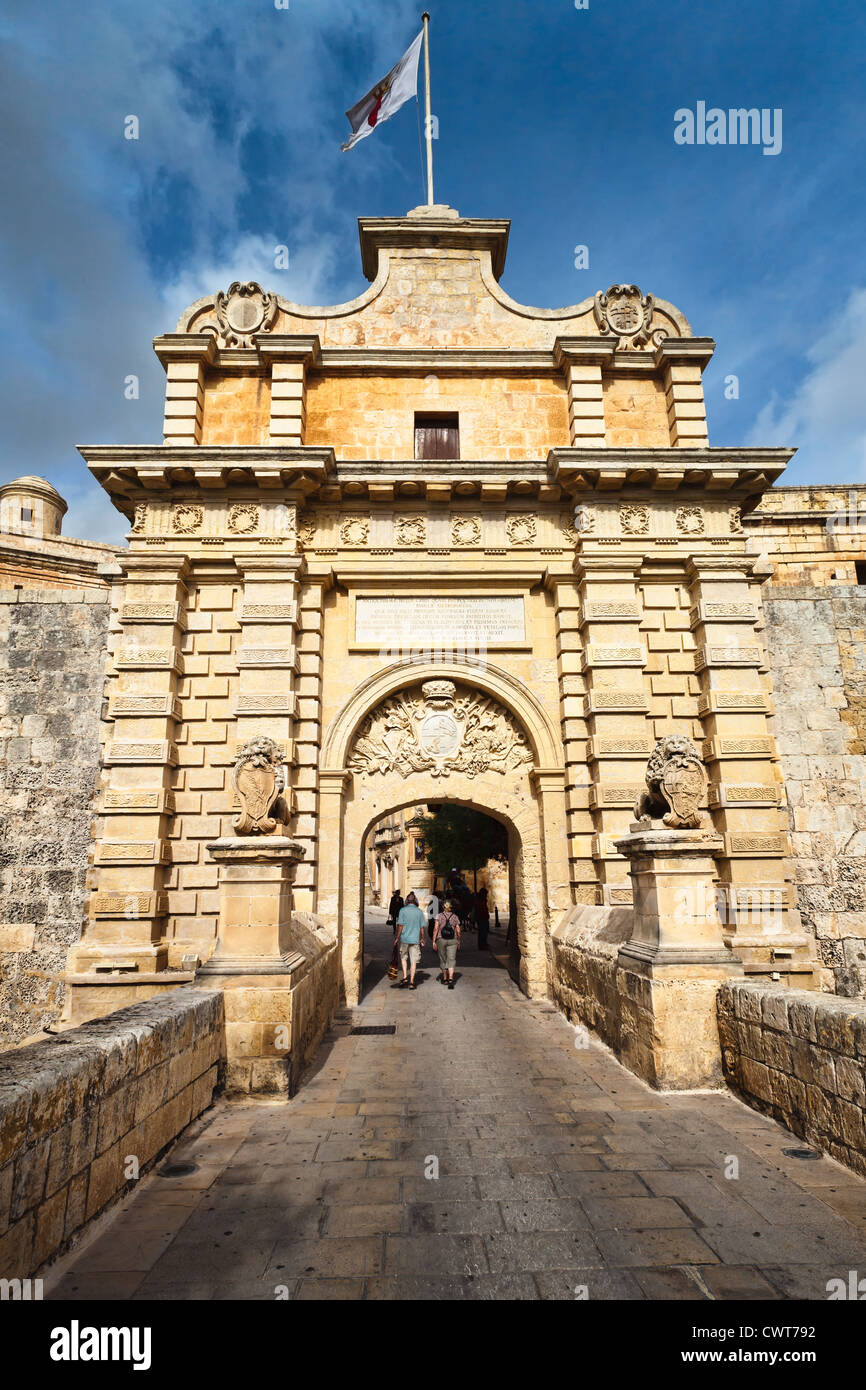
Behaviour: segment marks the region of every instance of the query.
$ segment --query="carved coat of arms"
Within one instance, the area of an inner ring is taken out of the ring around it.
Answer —
[[[507,773],[534,761],[525,737],[508,712],[490,698],[473,693],[458,695],[455,685],[449,680],[431,680],[422,685],[420,697],[403,692],[385,702],[362,723],[347,765],[352,772],[369,775],[396,771],[406,779],[415,772],[430,772],[436,777],[460,771],[471,778],[489,771]]]
[[[673,829],[700,828],[705,820],[698,807],[705,794],[708,779],[699,753],[693,742],[684,735],[670,735],[659,740],[649,759],[646,772],[647,789],[637,800],[634,810],[635,818],[648,829],[653,819],[660,818],[665,826]]]
[[[258,737],[249,741],[239,752],[232,775],[232,784],[240,803],[241,813],[233,822],[234,830],[241,835],[259,834],[270,835],[276,828],[278,821],[286,819],[277,784],[278,769],[285,760],[285,752],[270,738]]]
[[[597,292],[594,299],[594,317],[602,335],[614,335],[618,340],[617,348],[622,349],[644,346],[650,339],[654,307],[653,295],[643,295],[639,287],[633,284],[614,284],[605,292]],[[652,339],[665,337],[664,330],[657,330]]]

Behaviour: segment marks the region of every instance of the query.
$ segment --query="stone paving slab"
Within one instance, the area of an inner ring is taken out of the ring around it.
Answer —
[[[663,1300],[671,1301],[825,1299],[827,1280],[866,1269],[866,1182],[825,1157],[813,1162],[791,1156],[805,1144],[728,1094],[661,1095],[630,1075],[599,1045],[576,1049],[573,1028],[546,1002],[525,1000],[495,958],[473,949],[470,938],[455,991],[442,990],[426,956],[425,981],[415,992],[396,990],[382,977],[357,1010],[342,1009],[294,1101],[220,1103],[182,1136],[168,1159],[46,1275],[47,1299],[325,1301]],[[370,1018],[397,1025],[395,1035],[350,1037],[349,1026]],[[390,955],[391,933],[372,923],[365,944],[376,958]],[[168,1163],[194,1166],[187,1175],[163,1176]]]

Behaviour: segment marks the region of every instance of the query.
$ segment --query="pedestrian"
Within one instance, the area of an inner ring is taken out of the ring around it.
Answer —
[[[396,931],[398,915],[404,904],[404,900],[399,891],[399,888],[395,887],[394,893],[393,893],[389,903],[387,925],[392,925]]]
[[[402,988],[408,986],[412,990],[416,989],[415,979],[416,971],[421,955],[421,942],[425,919],[419,907],[414,892],[410,892],[403,907],[399,911],[397,920],[398,928],[396,941],[399,946],[403,977],[398,986]]]
[[[475,917],[478,933],[478,950],[488,950],[488,935],[490,918],[487,897],[487,889],[483,887],[478,892],[475,899]]]
[[[435,927],[435,922],[440,912],[440,903],[438,895],[434,892],[431,892],[426,905],[426,909],[428,916],[428,936],[432,944]]]
[[[432,945],[438,950],[440,965],[440,981],[450,989],[454,988],[454,972],[457,954],[461,939],[461,930],[460,919],[453,909],[453,903],[447,899],[443,905],[443,910],[437,918]]]

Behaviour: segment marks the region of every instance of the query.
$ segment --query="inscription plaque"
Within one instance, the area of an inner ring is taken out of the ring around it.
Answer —
[[[525,639],[524,602],[521,596],[513,596],[373,597],[357,597],[356,602],[356,621],[355,642],[366,644],[390,644],[397,638],[419,646],[430,640],[458,643],[468,637],[488,644],[523,643]]]

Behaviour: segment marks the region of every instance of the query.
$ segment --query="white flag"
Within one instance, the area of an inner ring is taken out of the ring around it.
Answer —
[[[407,51],[389,74],[352,108],[346,113],[352,128],[353,134],[349,141],[340,147],[345,153],[359,141],[372,133],[375,128],[391,117],[410,99],[417,96],[418,69],[423,33],[423,29]]]

